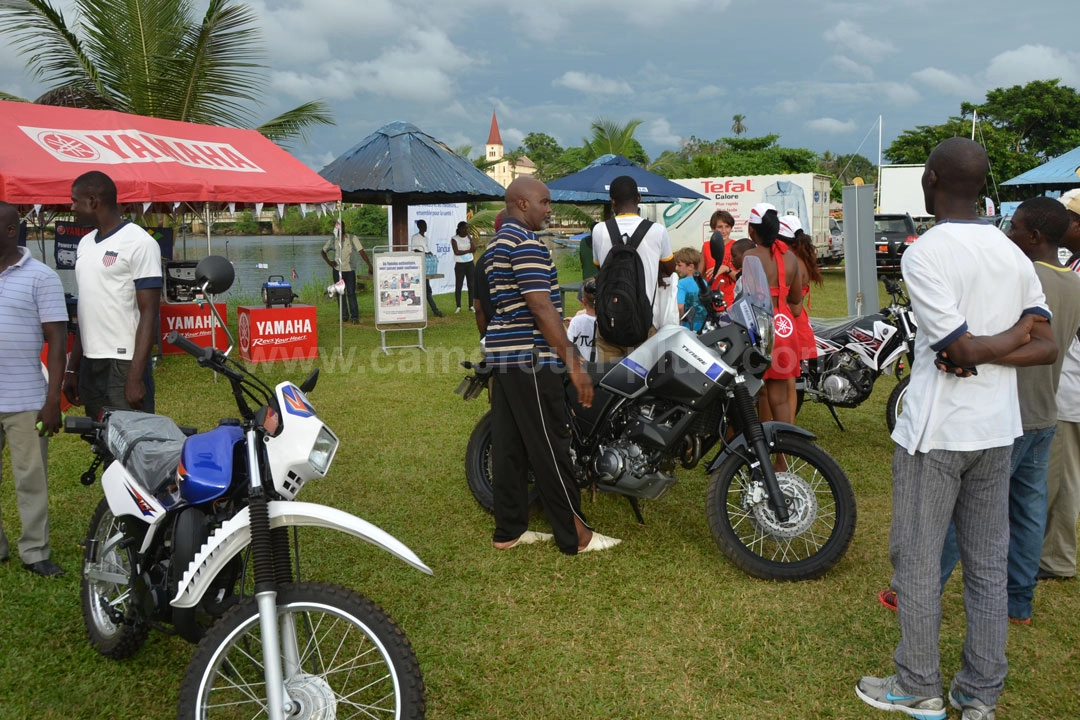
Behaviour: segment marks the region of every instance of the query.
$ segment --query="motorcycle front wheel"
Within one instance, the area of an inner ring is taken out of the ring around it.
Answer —
[[[711,475],[707,491],[707,517],[714,540],[722,552],[738,567],[751,576],[769,580],[794,581],[819,578],[840,561],[853,537],[856,519],[855,497],[848,479],[835,460],[814,443],[802,437],[780,434],[772,447],[771,460],[790,515],[787,521],[779,522],[769,505],[760,473],[750,466],[757,461],[749,447],[727,457]]]
[[[280,585],[277,597],[285,691],[297,707],[285,715],[292,720],[351,717],[409,720],[424,718],[426,702],[422,672],[407,638],[378,605],[352,590],[321,582]],[[186,670],[180,691],[178,718],[246,720],[268,716],[259,613],[255,598],[248,598],[227,612],[204,636]],[[290,643],[295,649],[295,665],[288,662]]]
[[[84,546],[84,557],[81,587],[81,604],[84,623],[91,646],[102,655],[116,660],[132,656],[144,644],[150,628],[140,621],[130,625],[121,618],[130,618],[133,601],[130,588],[131,566],[127,549],[121,546],[125,538],[123,526],[110,510],[107,500],[102,498],[92,516]]]
[[[465,463],[466,467],[466,476],[469,487],[478,504],[489,513],[494,513],[492,458],[493,460],[492,441],[492,414],[489,410],[478,422],[471,435],[467,446]],[[531,470],[528,482],[530,507],[535,507],[539,502],[539,492],[534,484]]]
[[[910,381],[910,375],[902,378],[892,391],[889,396],[886,407],[886,421],[888,429],[891,434],[895,428],[896,422],[903,411],[903,404]]]

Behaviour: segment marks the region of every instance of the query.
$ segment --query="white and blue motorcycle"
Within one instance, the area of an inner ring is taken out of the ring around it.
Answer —
[[[331,507],[294,500],[305,483],[326,476],[339,446],[338,437],[322,422],[306,395],[316,386],[318,370],[299,386],[286,382],[271,388],[219,350],[200,347],[173,332],[168,340],[229,381],[241,416],[204,433],[179,427],[167,417],[127,411],[106,411],[100,419],[68,417],[64,430],[81,434],[94,446],[95,462],[83,476],[84,485],[94,482],[97,467],[107,465],[101,479],[105,496],[94,513],[85,544],[82,589],[83,617],[92,647],[109,658],[125,658],[138,651],[153,628],[199,643],[181,685],[178,718],[257,718],[310,720],[344,717],[423,718],[425,711],[424,685],[419,665],[406,636],[383,610],[354,590],[324,583],[298,581],[298,549],[288,530],[308,525],[342,531],[372,543],[429,575],[432,571],[403,543],[366,521]],[[223,292],[233,283],[233,268],[225,258],[207,257],[196,268],[197,283],[205,295]]]

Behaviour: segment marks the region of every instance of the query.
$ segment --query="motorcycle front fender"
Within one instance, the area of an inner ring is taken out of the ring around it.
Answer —
[[[767,421],[762,423],[762,428],[767,445],[771,447],[774,445],[778,434],[792,434],[801,436],[812,440],[816,438],[815,434],[801,427],[791,424],[774,421]],[[749,443],[744,433],[740,435],[724,446],[717,455],[706,467],[707,474],[713,472],[731,455],[743,448],[749,447]]]
[[[406,545],[373,524],[338,509],[318,504],[292,501],[272,501],[268,504],[270,528],[310,526],[342,531],[366,541],[388,552],[430,576],[433,572]],[[221,570],[250,543],[251,535],[248,511],[246,507],[214,531],[185,571],[171,605],[178,608],[190,608],[196,606]]]

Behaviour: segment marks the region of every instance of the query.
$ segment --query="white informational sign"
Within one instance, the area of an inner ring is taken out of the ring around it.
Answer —
[[[426,304],[424,280],[424,256],[418,253],[407,252],[374,253],[373,257],[375,294],[375,325],[405,323],[426,323]]]
[[[455,233],[458,223],[467,220],[467,208],[465,203],[440,204],[408,206],[408,225],[410,238],[417,232],[416,220],[423,219],[427,224],[426,238],[429,251],[437,255],[439,263],[437,274],[444,277],[431,279],[432,292],[436,295],[453,292],[454,286],[454,266],[455,262],[450,239]],[[390,231],[388,235],[390,246],[393,242],[392,235],[393,220],[392,213],[389,217],[388,227]]]

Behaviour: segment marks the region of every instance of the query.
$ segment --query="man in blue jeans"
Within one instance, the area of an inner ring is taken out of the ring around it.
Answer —
[[[961,664],[949,687],[949,703],[962,711],[965,720],[993,720],[1006,673],[1008,516],[1009,462],[1013,440],[1022,434],[1015,367],[1052,363],[1057,354],[1044,297],[1032,264],[999,230],[976,217],[975,207],[990,168],[984,148],[966,138],[951,138],[938,145],[928,158],[922,181],[926,208],[938,222],[902,256],[902,269],[919,327],[905,409],[894,430],[893,509],[889,550],[901,637],[893,656],[896,674],[886,677],[864,676],[856,685],[856,695],[870,706],[927,720],[946,719],[939,646],[941,624],[940,561],[949,525],[954,521],[963,564],[967,629]]]
[[[1080,276],[1058,262],[1058,247],[1070,221],[1068,212],[1060,202],[1052,198],[1036,197],[1021,204],[1013,217],[1008,236],[1033,263],[1053,318],[1052,329],[1055,341],[1060,350],[1054,364],[1018,368],[1017,378],[1023,434],[1015,440],[1012,449],[1009,494],[1008,615],[1011,622],[1023,625],[1031,624],[1033,597],[1047,518],[1047,477],[1049,450],[1057,426],[1057,405],[1055,399],[1065,353],[1080,326]],[[942,558],[942,588],[960,559],[954,528],[950,528]]]

